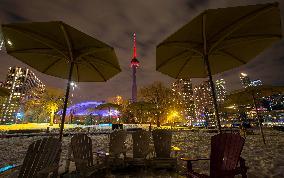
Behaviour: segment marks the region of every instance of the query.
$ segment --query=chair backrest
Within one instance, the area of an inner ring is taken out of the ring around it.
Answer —
[[[211,140],[211,145],[210,166],[210,177],[215,178],[220,177],[220,174],[222,174],[222,171],[229,171],[235,169],[237,166],[245,140],[245,139],[238,134],[230,133],[221,133],[223,134],[218,134],[212,137]],[[235,176],[226,176],[226,178],[233,177]]]
[[[29,178],[38,177],[37,173],[44,168],[45,168],[54,164],[59,160],[58,157],[60,156],[61,148],[61,143],[59,139],[51,137],[47,138],[44,138],[36,141],[29,145],[28,150],[24,159],[23,164],[20,170],[19,175],[20,178]],[[43,176],[45,175],[41,175],[41,177],[46,177],[49,175]]]
[[[124,130],[115,130],[110,134],[109,151],[111,156],[115,156],[116,157],[120,155],[121,153],[125,153],[126,151],[126,143],[127,132]]]
[[[75,162],[77,172],[89,166],[93,166],[93,160],[92,145],[92,141],[90,137],[89,137],[85,134],[75,134],[71,139],[71,146],[73,155]],[[82,162],[82,160],[83,160],[87,162],[84,165]],[[81,160],[80,162],[76,161],[77,160]]]
[[[162,129],[155,129],[157,130],[153,130],[152,133],[154,144],[156,156],[158,158],[170,158],[171,148],[172,132],[170,130]]]
[[[147,154],[149,153],[151,137],[151,133],[148,131],[142,130],[138,130],[133,133],[132,132],[133,148],[133,158],[146,158]]]

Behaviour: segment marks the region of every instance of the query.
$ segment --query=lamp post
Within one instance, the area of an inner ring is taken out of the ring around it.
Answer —
[[[76,83],[72,81],[70,84],[71,86],[72,91],[71,92],[70,104],[72,105],[72,100],[74,97],[74,91],[76,87],[77,89],[77,84]],[[73,113],[70,113],[70,118],[69,123],[72,124],[72,120],[74,115],[74,108],[71,112]]]

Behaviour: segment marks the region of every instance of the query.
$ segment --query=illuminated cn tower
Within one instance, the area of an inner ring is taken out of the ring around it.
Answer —
[[[134,44],[133,49],[133,57],[131,61],[132,75],[132,102],[136,102],[137,100],[137,92],[136,77],[136,69],[138,68],[139,64],[139,62],[136,57],[136,35],[134,32],[133,37]]]

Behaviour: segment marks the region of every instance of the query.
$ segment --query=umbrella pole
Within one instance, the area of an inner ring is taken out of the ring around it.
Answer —
[[[212,77],[210,66],[208,58],[208,55],[205,55],[204,58],[204,60],[206,64],[209,80],[211,91],[212,93],[213,103],[215,111],[215,115],[217,123],[217,125],[219,133],[221,133],[221,126],[220,121],[218,108],[217,101],[216,97],[215,88]]]
[[[256,113],[258,121],[259,126],[263,141],[264,144],[266,144],[264,135],[262,127],[262,123],[260,122],[259,115],[257,108],[257,106],[255,96],[253,92],[252,95],[253,99],[255,110],[256,108]]]
[[[61,123],[60,128],[60,135],[59,139],[62,140],[64,125],[66,113],[68,101],[70,88],[71,79],[74,65],[74,62],[71,62],[71,64],[69,72],[68,82],[66,91],[65,96],[64,106],[63,111]]]

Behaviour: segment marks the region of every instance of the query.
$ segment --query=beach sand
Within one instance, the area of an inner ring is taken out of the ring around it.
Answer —
[[[255,135],[248,135],[242,152],[242,157],[246,159],[246,164],[249,168],[248,173],[249,178],[284,178],[284,132],[277,131],[269,129],[265,129],[265,136],[267,143],[266,145],[263,144],[261,136],[258,130],[255,130]],[[178,157],[205,158],[209,158],[210,152],[210,137],[214,135],[214,133],[209,133],[202,131],[191,132],[189,131],[178,131],[173,133],[173,138],[172,145],[180,148],[181,150],[176,153]],[[42,137],[24,137],[4,138],[0,139],[0,167],[4,167],[5,165],[20,164],[23,160],[28,147],[31,142],[41,138]],[[108,146],[109,138],[105,133],[104,135],[93,135],[91,136],[93,143],[93,150],[101,150],[108,151]],[[68,145],[70,142],[71,137],[64,137],[61,158],[61,164],[60,171],[64,171]],[[201,161],[203,162],[193,164],[193,168],[198,172],[209,174],[209,161]],[[128,151],[127,155],[131,156],[132,144],[131,136],[128,134],[127,141],[127,145]],[[185,172],[185,163],[178,158],[178,168],[180,173]],[[70,170],[75,169],[74,164],[71,163]]]

